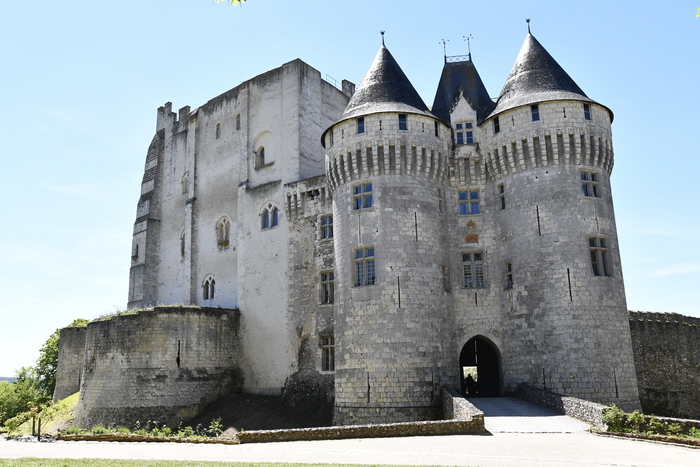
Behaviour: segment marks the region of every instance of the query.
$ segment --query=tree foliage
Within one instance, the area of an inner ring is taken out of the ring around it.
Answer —
[[[40,356],[36,363],[35,372],[38,379],[37,383],[39,388],[48,398],[52,398],[56,383],[56,377],[61,329],[57,329],[48,338],[40,350]],[[82,327],[87,326],[89,320],[81,319],[76,319],[67,327]]]
[[[215,0],[218,2],[225,1],[229,1],[231,5],[234,5],[239,4],[247,0]]]

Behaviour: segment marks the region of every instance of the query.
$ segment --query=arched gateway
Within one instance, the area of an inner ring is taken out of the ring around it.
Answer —
[[[495,397],[500,396],[500,365],[498,353],[493,345],[485,337],[477,336],[468,341],[463,347],[460,354],[459,365],[462,394],[466,396],[489,397]]]

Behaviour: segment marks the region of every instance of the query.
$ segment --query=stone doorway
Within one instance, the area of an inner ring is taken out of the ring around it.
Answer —
[[[461,388],[463,396],[480,397],[496,397],[500,396],[500,364],[498,354],[494,346],[485,337],[477,336],[468,341],[463,347],[460,354],[459,364]]]

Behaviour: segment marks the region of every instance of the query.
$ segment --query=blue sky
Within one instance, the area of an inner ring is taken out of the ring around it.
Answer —
[[[611,108],[615,114],[613,130],[616,161],[612,181],[629,309],[700,315],[700,197],[698,193],[700,114],[700,19],[695,17],[700,1],[652,2],[471,1],[359,0],[350,3],[331,0],[249,0],[240,7],[207,0],[124,0],[119,2],[69,1],[2,2],[0,6],[0,93],[4,111],[0,126],[0,155],[4,172],[0,196],[0,376],[11,376],[19,367],[33,364],[48,334],[80,317],[90,319],[126,306],[131,235],[147,147],[155,131],[156,108],[172,100],[174,111],[189,104],[193,108],[256,75],[299,57],[335,80],[348,79],[358,85],[380,45],[379,30],[386,30],[386,44],[427,104],[432,102],[442,66],[442,39],[447,40],[447,55],[467,54],[463,36],[472,34],[472,57],[490,94],[497,97],[526,35],[525,17],[530,19],[533,34],[591,98]]]

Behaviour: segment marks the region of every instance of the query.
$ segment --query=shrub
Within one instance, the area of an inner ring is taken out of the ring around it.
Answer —
[[[216,418],[218,419],[213,419],[210,423],[210,424],[206,431],[207,434],[212,437],[216,437],[222,434],[223,432],[223,427],[221,423],[221,418]]]
[[[72,435],[73,434],[79,434],[81,431],[78,427],[72,426],[68,428],[67,427],[66,434]]]
[[[94,434],[104,434],[109,433],[109,429],[101,425],[97,425],[93,427],[92,426],[91,432]]]

